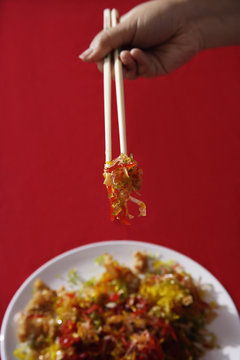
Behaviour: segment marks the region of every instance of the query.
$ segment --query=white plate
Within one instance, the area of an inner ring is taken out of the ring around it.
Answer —
[[[98,256],[106,252],[111,254],[122,263],[131,265],[133,253],[138,250],[154,254],[160,255],[163,260],[173,259],[183,265],[186,271],[192,274],[193,278],[197,280],[201,279],[202,284],[209,284],[213,285],[210,296],[217,301],[221,308],[218,312],[219,315],[209,327],[217,336],[221,348],[216,350],[209,351],[201,360],[240,360],[240,322],[237,310],[231,298],[227,292],[217,279],[209,272],[199,264],[187,257],[177,252],[161,246],[137,241],[108,241],[82,246],[72,250],[54,258],[42,266],[29,277],[18,290],[11,301],[8,307],[3,320],[1,332],[1,352],[2,360],[16,360],[12,354],[18,343],[16,335],[16,325],[14,319],[15,314],[22,310],[31,298],[34,280],[39,277],[50,286],[56,289],[63,283],[63,279],[59,278],[59,274],[65,279],[70,269],[76,269],[80,277],[85,281],[100,272],[100,268],[94,261]]]

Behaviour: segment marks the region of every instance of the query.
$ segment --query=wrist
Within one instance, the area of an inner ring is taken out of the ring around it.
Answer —
[[[186,3],[186,7],[187,21],[191,22],[197,31],[199,36],[202,50],[215,47],[234,45],[240,45],[240,0],[188,0]]]

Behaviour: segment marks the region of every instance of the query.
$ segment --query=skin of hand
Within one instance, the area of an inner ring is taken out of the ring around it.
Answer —
[[[138,77],[153,77],[167,74],[178,68],[187,62],[199,52],[204,49],[217,46],[231,45],[240,44],[240,0],[153,0],[139,5],[120,18],[120,22],[117,26],[106,31],[102,31],[95,36],[88,49],[79,56],[84,62],[96,62],[101,71],[104,57],[114,49],[119,47],[123,49],[120,54],[120,58],[123,64],[124,77],[128,79],[135,79]]]

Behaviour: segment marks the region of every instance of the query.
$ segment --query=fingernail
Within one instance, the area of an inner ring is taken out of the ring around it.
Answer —
[[[92,53],[94,49],[92,48],[88,48],[88,49],[84,51],[84,52],[79,55],[79,58],[83,60],[87,60]]]

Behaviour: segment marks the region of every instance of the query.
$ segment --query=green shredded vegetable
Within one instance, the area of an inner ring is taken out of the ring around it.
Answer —
[[[68,273],[68,281],[74,285],[77,285],[78,284],[80,280],[76,270],[73,267]]]

